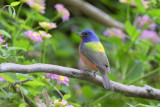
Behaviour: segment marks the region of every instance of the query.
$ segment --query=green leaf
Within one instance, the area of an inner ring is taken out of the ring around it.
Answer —
[[[48,19],[45,17],[43,16],[45,15],[43,15],[38,12],[37,12],[33,15],[35,15],[35,19],[38,21],[43,21],[50,20]]]
[[[0,56],[7,56],[8,52],[7,54],[7,50],[0,48]]]
[[[8,85],[8,83],[6,82],[1,81],[0,84],[1,84],[0,87],[1,88],[7,87]]]
[[[31,95],[32,94],[33,96],[37,96],[35,95],[39,92],[34,88],[33,88],[26,86],[25,89],[27,89]]]
[[[129,21],[126,21],[125,26],[127,32],[131,38],[131,40],[135,40],[139,35],[139,33],[134,26],[133,27]]]
[[[7,32],[4,30],[0,30],[0,34],[4,35],[10,38],[11,38],[11,35]]]
[[[153,17],[160,17],[160,9],[151,9],[153,10],[148,10],[148,14]]]
[[[75,107],[81,107],[79,104],[75,103],[71,103],[71,105],[73,105]],[[96,106],[95,106],[93,107],[98,107]]]
[[[16,14],[15,10],[13,10],[13,14],[12,15],[14,19],[16,15]]]
[[[8,49],[9,51],[16,50],[22,50],[26,51],[26,49],[25,48],[15,47],[9,47]]]
[[[66,94],[63,96],[65,100],[68,100],[71,96],[71,94]]]
[[[8,10],[10,15],[12,15],[12,9],[9,5],[8,7]]]
[[[33,81],[29,81],[25,83],[24,84],[32,86],[44,86],[45,84],[41,82],[34,79]]]
[[[17,1],[16,2],[12,2],[11,5],[11,6],[15,7],[13,6],[17,6],[22,2]]]
[[[133,65],[131,69],[130,67],[130,73],[129,71],[127,79],[130,80],[134,80],[142,75],[140,75],[143,71],[143,65],[141,60],[136,60]]]
[[[28,47],[28,50],[33,50],[32,44],[31,46],[29,40],[25,39],[21,39],[19,40],[15,40],[14,42],[16,47],[27,49]],[[29,45],[30,45],[30,46],[29,47]]]
[[[116,37],[111,37],[99,36],[100,39],[106,41],[111,42],[120,46],[122,45],[122,42],[120,38]]]
[[[139,11],[143,13],[146,11],[142,3],[142,0],[134,0],[136,4]]]
[[[1,78],[2,77],[9,82],[13,83],[15,81],[13,80],[12,79],[12,78],[4,74],[0,73]]]
[[[18,76],[16,77],[20,80],[25,80],[33,77],[27,74],[17,74]]]
[[[16,15],[15,9],[11,6],[8,6],[8,10],[10,15],[14,18]]]
[[[82,89],[82,93],[89,99],[93,98],[94,96],[93,92],[91,88],[87,86],[84,86]]]
[[[25,107],[25,104],[21,103],[20,105],[19,103],[19,107]]]

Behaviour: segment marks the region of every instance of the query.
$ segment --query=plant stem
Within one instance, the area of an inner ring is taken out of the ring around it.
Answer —
[[[50,81],[49,83],[58,93],[62,98],[64,98],[62,93],[54,86],[53,85]]]
[[[22,1],[18,9],[16,19],[19,17],[19,14],[23,5],[23,3]]]
[[[3,9],[10,6],[11,5],[6,5],[3,7],[2,8],[0,12],[0,16],[1,16]]]
[[[91,106],[95,105],[96,103],[102,101],[100,100],[107,99],[105,98],[113,94],[112,92],[109,92],[105,94],[97,99],[94,100],[94,102],[91,102]]]
[[[22,25],[22,27],[20,27],[18,31],[15,32],[18,32],[14,34],[16,35],[14,35],[12,41],[13,39],[13,46],[15,46],[15,41],[17,37],[21,32],[23,29],[23,25],[26,25],[27,23],[31,18],[34,12],[32,9],[31,15],[30,13],[26,20]],[[14,55],[16,55],[16,49],[14,52]]]
[[[58,19],[58,18],[63,14],[59,13],[52,19],[51,18],[51,22],[52,22]]]
[[[127,20],[130,21],[130,5],[128,3],[127,10]]]
[[[147,77],[159,71],[160,69],[160,67],[156,68],[158,69],[155,69],[152,71],[148,73],[141,77],[137,78],[137,79],[132,81],[126,84],[132,84],[136,82],[141,80],[142,79]]]
[[[42,63],[45,63],[45,58],[46,46],[46,40],[44,38],[43,45],[43,58],[42,56],[43,60],[42,58]]]

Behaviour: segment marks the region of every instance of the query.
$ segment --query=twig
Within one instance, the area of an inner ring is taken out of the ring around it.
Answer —
[[[73,78],[75,78],[88,81],[95,84],[100,86],[103,87],[102,79],[100,76],[96,75],[96,79],[94,74],[89,72],[84,72],[80,70],[71,68],[54,65],[46,64],[38,64],[28,65],[24,65],[9,63],[4,63],[0,65],[0,73],[4,73],[8,72],[15,73],[25,73],[23,74],[30,73],[37,73],[41,72],[46,73],[52,73],[60,75],[67,76]],[[122,94],[129,97],[137,97],[147,99],[157,100],[160,101],[160,90],[150,87],[150,90],[152,90],[152,94],[148,91],[148,87],[146,90],[146,87],[140,87],[132,85],[125,85],[117,82],[111,81],[111,83],[114,87],[114,91]]]
[[[15,86],[16,84],[20,84],[30,81],[34,81],[32,80],[34,79],[30,78],[25,80],[15,82],[11,84]]]
[[[30,77],[29,79],[21,81],[18,81],[11,84],[12,87],[14,91],[20,95],[30,107],[37,107],[27,96],[23,94],[21,90],[14,85],[24,83],[30,81],[32,81],[32,80]]]
[[[125,31],[125,27],[124,24],[112,18],[106,13],[94,6],[82,0],[58,0],[59,3],[59,1],[61,2],[68,5],[75,7],[75,8],[80,10],[81,11],[86,15],[92,18],[97,21],[106,26],[115,27],[120,29],[124,31]]]

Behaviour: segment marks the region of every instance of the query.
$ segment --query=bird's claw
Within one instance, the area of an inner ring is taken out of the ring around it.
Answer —
[[[84,71],[87,72],[85,71],[90,71],[90,69],[89,68],[86,68],[82,70]]]
[[[96,78],[96,72],[98,71],[94,71],[93,74]]]

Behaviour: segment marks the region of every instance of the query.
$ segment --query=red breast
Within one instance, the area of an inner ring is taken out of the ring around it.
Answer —
[[[80,50],[81,45],[80,43],[79,50],[79,54],[81,59],[86,66],[96,71],[98,71],[98,70],[97,66],[87,59]]]

